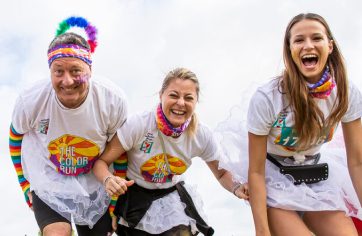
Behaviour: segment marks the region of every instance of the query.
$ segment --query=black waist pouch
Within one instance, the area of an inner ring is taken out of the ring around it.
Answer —
[[[295,185],[298,185],[302,183],[311,184],[319,182],[328,179],[328,164],[326,163],[318,163],[310,165],[284,165],[282,164],[276,159],[269,154],[267,154],[267,159],[277,166],[280,170],[280,173],[287,176],[290,176],[292,180]],[[319,152],[316,157],[315,157],[317,161],[319,160],[320,156]]]

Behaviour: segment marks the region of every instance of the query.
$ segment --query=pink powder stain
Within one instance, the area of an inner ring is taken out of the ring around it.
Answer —
[[[90,75],[88,74],[83,74],[85,75],[81,75],[77,77],[75,81],[76,81],[76,83],[80,85],[81,84],[83,84],[89,81]]]

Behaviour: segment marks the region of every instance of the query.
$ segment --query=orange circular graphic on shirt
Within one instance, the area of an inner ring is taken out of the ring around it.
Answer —
[[[167,162],[165,160],[164,154],[159,154],[149,159],[141,166],[140,170],[143,177],[145,181],[159,183],[164,183],[172,181],[173,175],[179,175],[185,172],[187,168],[186,163],[182,159],[166,154]]]
[[[84,138],[68,134],[66,134],[50,142],[48,146],[49,154],[50,152],[49,158],[56,167],[58,172],[65,175],[69,175],[76,176],[80,174],[88,173],[97,159],[99,155],[100,150],[99,146],[95,143],[91,141]]]

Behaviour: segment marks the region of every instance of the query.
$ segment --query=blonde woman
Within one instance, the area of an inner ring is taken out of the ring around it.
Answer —
[[[182,175],[192,163],[192,158],[198,156],[204,160],[222,186],[240,198],[247,198],[247,187],[233,181],[230,172],[218,168],[218,161],[221,153],[210,129],[196,119],[195,109],[199,96],[199,83],[195,74],[187,69],[183,68],[178,68],[169,72],[165,79],[159,92],[160,102],[155,109],[130,117],[117,133],[93,168],[95,174],[100,181],[104,183],[106,189],[109,194],[122,194],[118,200],[115,212],[120,216],[117,234],[123,235],[194,235],[198,232],[208,235],[213,235],[213,229],[202,219],[197,197],[194,191],[182,183]],[[113,176],[108,167],[118,156],[127,151],[128,160],[127,181]]]

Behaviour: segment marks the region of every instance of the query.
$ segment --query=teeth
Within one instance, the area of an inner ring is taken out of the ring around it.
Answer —
[[[186,113],[182,111],[180,111],[172,110],[172,112],[178,115],[183,115]]]
[[[302,55],[302,59],[313,58],[317,58],[317,55],[312,54],[308,54],[303,56]]]

